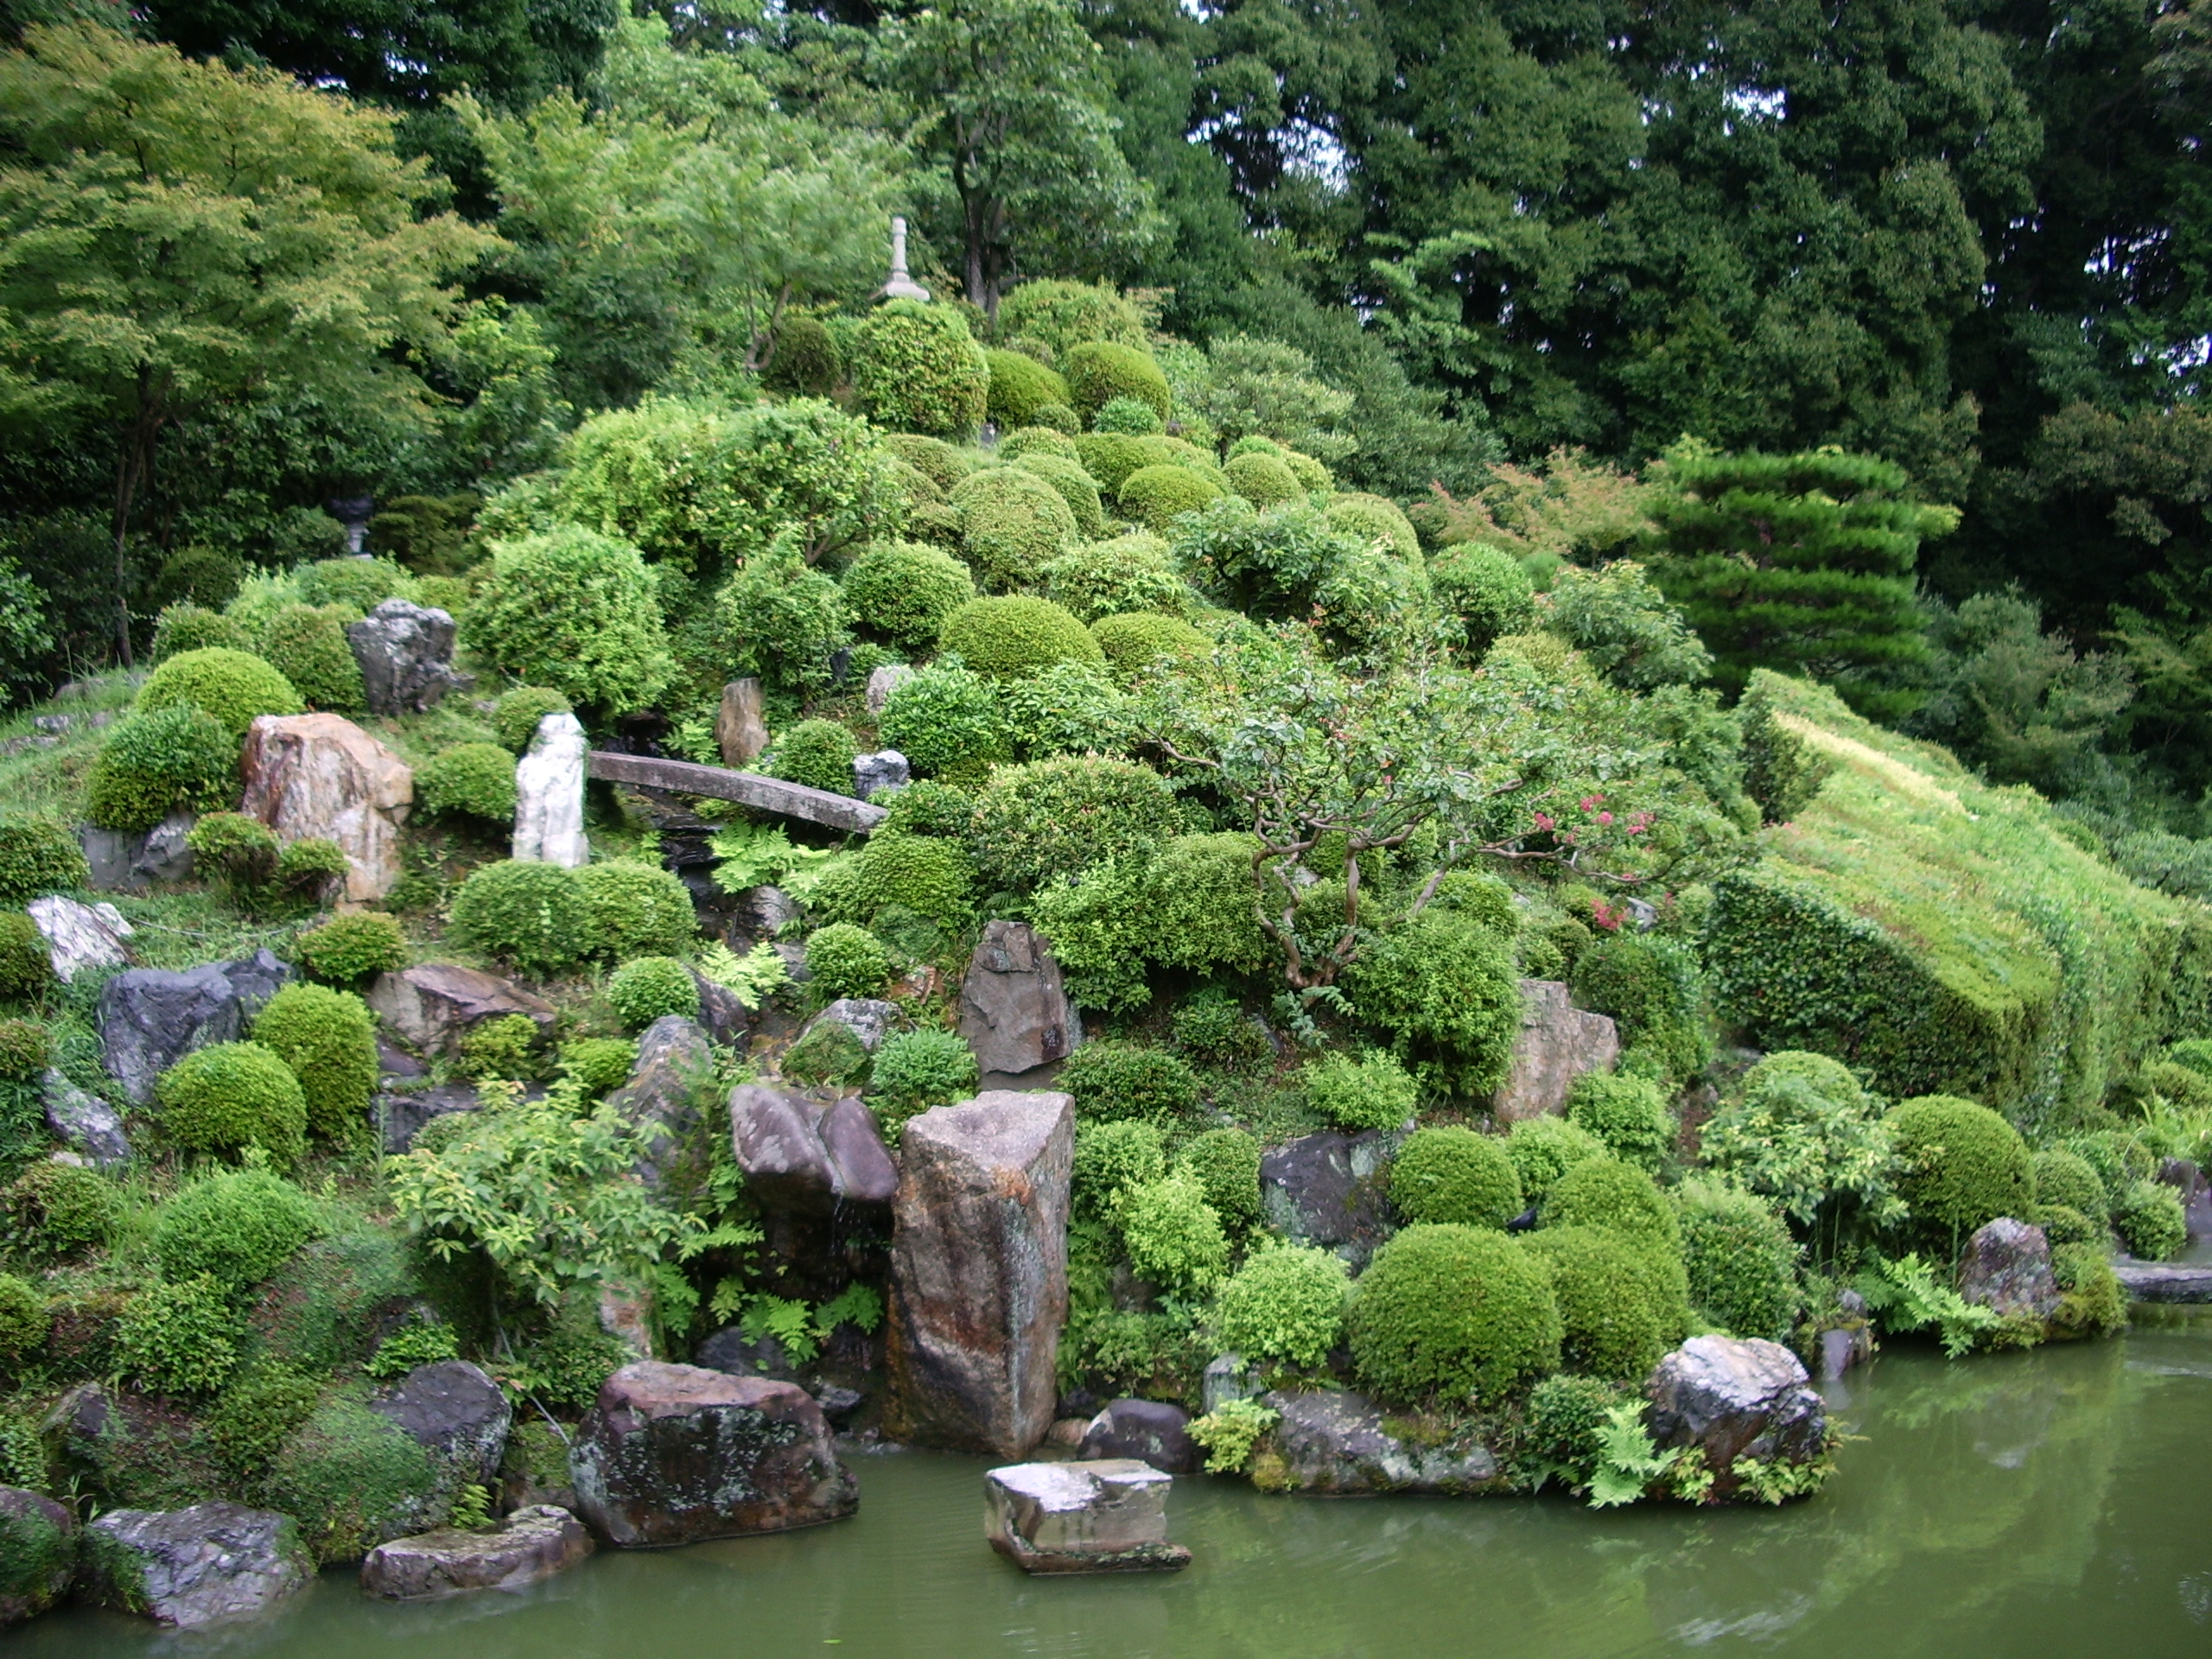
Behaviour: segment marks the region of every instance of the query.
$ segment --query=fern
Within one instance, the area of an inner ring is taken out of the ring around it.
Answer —
[[[789,971],[782,957],[766,940],[758,943],[741,958],[719,940],[709,944],[702,953],[698,965],[700,973],[709,981],[733,992],[747,1010],[758,1009],[763,1001],[791,982]]]
[[[774,1338],[793,1365],[810,1363],[820,1353],[821,1344],[811,1307],[804,1300],[762,1294],[753,1298],[740,1319],[740,1328],[747,1339],[758,1342],[764,1338]]]
[[[720,861],[712,874],[716,886],[726,893],[739,893],[766,885],[779,885],[795,897],[802,897],[832,862],[843,855],[833,849],[814,849],[794,846],[783,826],[741,823],[728,826],[710,837],[709,849]]]
[[[849,1323],[865,1333],[873,1333],[881,1324],[885,1310],[880,1294],[870,1286],[857,1282],[851,1284],[835,1299],[822,1305],[816,1314],[815,1327],[824,1341],[839,1324]]]
[[[1961,1357],[2003,1322],[1993,1310],[1966,1301],[1955,1289],[1937,1281],[1933,1267],[1913,1252],[1895,1260],[1880,1260],[1853,1283],[1888,1331],[1902,1332],[1936,1326],[1943,1351],[1951,1358]]]
[[[1681,1455],[1678,1450],[1658,1452],[1643,1421],[1644,1404],[1637,1400],[1619,1402],[1605,1413],[1605,1425],[1599,1436],[1599,1457],[1589,1486],[1589,1506],[1600,1509],[1630,1503],[1643,1497],[1654,1482],[1669,1473]]]

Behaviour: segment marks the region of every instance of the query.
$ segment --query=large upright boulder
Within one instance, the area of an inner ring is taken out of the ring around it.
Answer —
[[[1997,1217],[1982,1226],[1970,1237],[1957,1269],[1958,1291],[1965,1301],[1992,1309],[2002,1318],[2047,1322],[2058,1309],[2063,1296],[2055,1275],[2048,1239],[2042,1228],[2012,1217]]]
[[[570,1471],[582,1516],[601,1537],[619,1548],[655,1548],[798,1528],[847,1517],[858,1508],[858,1484],[834,1452],[827,1422],[816,1402],[793,1383],[645,1360],[624,1367],[609,1376],[571,1441]]]
[[[709,1038],[698,1022],[682,1015],[666,1015],[654,1021],[639,1037],[638,1055],[630,1079],[608,1096],[608,1102],[637,1125],[651,1129],[651,1143],[639,1166],[639,1175],[657,1192],[666,1185],[695,1140],[701,1123],[701,1096],[704,1080],[712,1076],[715,1062]]]
[[[747,677],[725,684],[717,713],[715,736],[724,766],[734,768],[745,769],[769,747],[770,736],[765,719],[762,688],[759,678]]]
[[[0,1485],[0,1629],[49,1610],[67,1592],[76,1572],[78,1538],[74,1519],[67,1510],[39,1492]]]
[[[1587,1071],[1610,1070],[1621,1052],[1617,1027],[1611,1018],[1574,1007],[1565,982],[1530,979],[1519,982],[1522,1000],[1522,1025],[1512,1052],[1507,1078],[1492,1096],[1492,1116],[1501,1124],[1562,1111],[1575,1079]]]
[[[425,712],[442,699],[448,690],[469,683],[451,666],[457,630],[453,616],[442,609],[421,607],[401,598],[384,600],[363,620],[349,625],[346,633],[362,674],[369,711],[380,716]]]
[[[1823,1400],[1811,1387],[1806,1368],[1787,1347],[1765,1339],[1704,1336],[1691,1338],[1661,1361],[1646,1382],[1649,1431],[1658,1448],[1696,1448],[1715,1478],[1711,1496],[1716,1501],[1733,1496],[1742,1484],[1734,1466],[1739,1459],[1796,1465],[1813,1463],[1827,1450],[1827,1427]]]
[[[134,1105],[144,1106],[152,1101],[156,1077],[187,1053],[201,1047],[240,1039],[262,1007],[296,975],[289,965],[264,948],[250,958],[207,964],[185,971],[132,968],[113,976],[100,988],[99,1019],[106,1068]]]
[[[873,1114],[855,1098],[848,1096],[827,1104],[767,1085],[747,1084],[732,1089],[728,1101],[734,1156],[753,1199],[769,1214],[825,1217],[849,1205],[887,1215],[899,1185],[899,1171],[886,1148]]]
[[[318,713],[292,716],[263,715],[248,730],[240,762],[245,785],[239,810],[264,823],[283,842],[317,836],[336,842],[349,860],[343,898],[356,904],[382,898],[402,877],[401,828],[412,805],[412,772],[403,760],[358,726],[334,714]]]
[[[99,1605],[150,1618],[166,1627],[190,1629],[259,1614],[311,1586],[315,1566],[290,1516],[220,1501],[166,1511],[117,1510],[102,1516],[84,1530],[82,1589],[86,1599]]]
[[[1293,1240],[1332,1251],[1357,1268],[1363,1267],[1391,1231],[1388,1191],[1389,1166],[1402,1136],[1395,1131],[1370,1130],[1354,1135],[1328,1130],[1294,1139],[1263,1154],[1260,1178],[1262,1205],[1269,1226]]]
[[[994,919],[986,923],[963,981],[961,1033],[970,1044],[982,1071],[1018,1074],[1065,1058],[1083,1041],[1079,1016],[1066,992],[1060,967],[1028,924]]]
[[[1041,1441],[1054,1415],[1057,1343],[1067,1311],[1066,1243],[1074,1120],[1072,1097],[1062,1093],[988,1091],[961,1104],[935,1108],[908,1121],[902,1132],[902,1171],[894,1207],[889,1349],[894,1388],[893,1430],[904,1440],[1018,1457]]]
[[[512,850],[513,858],[577,868],[589,861],[589,847],[584,827],[584,798],[589,741],[575,715],[563,712],[544,715],[516,769],[517,800]]]
[[[452,1051],[465,1031],[483,1020],[518,1014],[530,1017],[543,1033],[550,1033],[558,1016],[550,1003],[511,982],[479,970],[447,963],[428,963],[378,976],[365,995],[370,1007],[398,1037],[424,1054]]]

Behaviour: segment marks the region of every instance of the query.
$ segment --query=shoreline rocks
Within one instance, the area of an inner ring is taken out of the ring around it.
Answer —
[[[95,1604],[150,1618],[165,1627],[187,1630],[258,1614],[310,1586],[315,1567],[294,1521],[287,1516],[219,1501],[168,1511],[115,1510],[92,1522],[83,1533],[83,1596]]]
[[[1255,1482],[1272,1490],[1340,1495],[1405,1493],[1459,1496],[1482,1493],[1501,1485],[1505,1476],[1493,1452],[1478,1444],[1421,1447],[1389,1433],[1381,1408],[1362,1395],[1348,1392],[1275,1392],[1262,1395],[1261,1403],[1280,1414],[1268,1434],[1268,1447],[1254,1462]]]
[[[1981,1227],[1971,1236],[1959,1265],[1957,1291],[1966,1301],[1987,1307],[2005,1319],[2023,1319],[2046,1325],[2058,1309],[2063,1295],[2055,1277],[2047,1237],[2041,1228],[2012,1217],[1998,1217]]]
[[[1780,1344],[1762,1339],[1700,1335],[1662,1358],[1644,1387],[1650,1406],[1649,1431],[1656,1448],[1697,1449],[1714,1477],[1712,1502],[1732,1497],[1743,1483],[1734,1469],[1738,1459],[1802,1465],[1816,1461],[1827,1450],[1826,1403],[1810,1386],[1806,1369],[1795,1354]]]
[[[76,1574],[79,1539],[75,1522],[68,1510],[42,1494],[19,1488],[0,1486],[0,1630],[49,1610],[67,1594]]]
[[[518,1509],[488,1531],[473,1532],[448,1528],[381,1543],[365,1558],[360,1573],[361,1589],[367,1593],[394,1601],[438,1599],[482,1590],[517,1591],[569,1569],[592,1554],[596,1546],[582,1524],[568,1510],[544,1503]]]
[[[1023,1464],[990,1470],[985,1477],[987,1539],[994,1548],[1032,1574],[1059,1574],[1179,1570],[1190,1563],[1190,1550],[1166,1540],[1166,1501],[1173,1477],[1132,1459]]]

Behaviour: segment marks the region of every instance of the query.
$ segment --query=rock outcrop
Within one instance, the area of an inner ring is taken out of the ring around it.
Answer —
[[[900,1013],[896,1004],[880,999],[841,998],[833,1001],[809,1022],[801,1036],[823,1023],[841,1025],[852,1033],[865,1051],[872,1055],[898,1025]]]
[[[761,683],[757,678],[748,677],[725,683],[716,716],[715,736],[724,766],[734,768],[746,768],[769,747],[770,737],[765,719]]]
[[[889,664],[878,666],[871,671],[867,682],[864,694],[867,707],[870,714],[879,715],[883,712],[892,694],[901,683],[912,677],[915,671],[911,666],[902,664]]]
[[[240,1039],[266,1001],[295,977],[294,969],[264,949],[250,958],[208,964],[183,972],[149,969],[130,969],[108,980],[100,989],[99,1019],[106,1068],[134,1105],[143,1106],[152,1102],[156,1077],[185,1054],[203,1046]]]
[[[985,1478],[987,1537],[992,1547],[1030,1573],[1052,1574],[1179,1570],[1190,1563],[1190,1551],[1166,1540],[1166,1500],[1173,1476],[1132,1459],[1024,1464],[989,1470]]]
[[[430,1123],[442,1117],[479,1111],[483,1104],[475,1085],[467,1083],[454,1083],[423,1089],[380,1092],[371,1103],[385,1153],[393,1155],[410,1149],[416,1135]]]
[[[1280,1415],[1254,1465],[1255,1476],[1275,1489],[1342,1495],[1400,1492],[1459,1495],[1478,1493],[1499,1485],[1505,1477],[1491,1449],[1474,1441],[1433,1446],[1411,1444],[1388,1432],[1381,1408],[1359,1395],[1345,1392],[1276,1392],[1262,1396],[1262,1403]]]
[[[441,1512],[464,1484],[494,1485],[513,1416],[504,1390],[480,1368],[466,1362],[453,1359],[419,1366],[372,1398],[368,1408],[410,1437],[430,1454],[435,1474],[431,1499],[435,1512]]]
[[[48,1611],[67,1594],[75,1577],[79,1540],[75,1522],[68,1510],[43,1495],[23,1489],[0,1486],[0,1629]]]
[[[393,597],[379,603],[365,618],[346,626],[347,639],[362,675],[369,712],[378,716],[426,712],[453,690],[471,683],[451,666],[457,631],[454,618],[443,609],[423,607]]]
[[[558,713],[543,716],[516,770],[517,800],[512,841],[513,858],[577,868],[589,861],[589,847],[584,827],[584,798],[589,741],[574,714]]]
[[[646,1360],[624,1367],[608,1378],[571,1442],[570,1471],[582,1516],[601,1537],[619,1548],[652,1548],[787,1529],[844,1518],[858,1508],[858,1484],[833,1452],[828,1425],[816,1402],[794,1383]]]
[[[190,810],[174,813],[150,830],[140,831],[106,830],[89,824],[79,826],[77,834],[91,872],[90,887],[100,890],[139,893],[157,883],[184,880],[192,874],[194,858],[186,839],[197,817]]]
[[[370,1007],[400,1039],[424,1054],[454,1052],[461,1035],[481,1020],[518,1014],[528,1016],[546,1033],[551,1033],[558,1016],[550,1003],[508,981],[478,970],[448,963],[428,963],[378,976],[365,995]]]
[[[1261,1194],[1268,1225],[1295,1241],[1333,1251],[1357,1268],[1362,1268],[1392,1230],[1388,1192],[1389,1166],[1403,1137],[1395,1131],[1370,1130],[1353,1135],[1329,1130],[1294,1139],[1267,1152],[1261,1161]]]
[[[1959,1263],[1956,1288],[1966,1301],[1989,1308],[2003,1318],[2047,1322],[2057,1310],[2063,1295],[2055,1276],[2047,1236],[2041,1228],[2011,1217],[1997,1217],[1973,1234]]]
[[[827,1217],[841,1206],[853,1205],[886,1213],[898,1189],[899,1173],[886,1148],[874,1116],[859,1100],[847,1096],[828,1104],[762,1084],[740,1084],[730,1092],[728,1106],[735,1160],[755,1200],[766,1213]]]
[[[43,1114],[49,1128],[74,1153],[97,1169],[111,1170],[128,1163],[133,1154],[121,1114],[110,1103],[76,1086],[59,1070],[48,1068],[41,1076]]]
[[[630,1079],[607,1098],[632,1122],[652,1131],[649,1147],[638,1168],[649,1186],[659,1191],[674,1176],[688,1149],[692,1150],[701,1126],[702,1091],[715,1064],[708,1036],[697,1022],[682,1015],[666,1015],[654,1021],[639,1037],[638,1056]]]
[[[935,1108],[908,1121],[902,1132],[902,1171],[894,1206],[890,1332],[895,1433],[920,1443],[1018,1456],[1039,1442],[1053,1419],[1057,1342],[1067,1310],[1066,1235],[1073,1137],[1073,1101],[1065,1093],[989,1091],[961,1104]]]
[[[1715,1478],[1711,1496],[1716,1501],[1732,1497],[1742,1484],[1734,1466],[1739,1458],[1802,1465],[1818,1459],[1827,1449],[1827,1410],[1798,1357],[1782,1344],[1762,1339],[1702,1335],[1690,1339],[1660,1362],[1644,1387],[1651,1406],[1648,1425],[1656,1447],[1696,1448]]]
[[[986,923],[963,981],[961,1034],[969,1042],[982,1071],[1018,1074],[1064,1058],[1083,1041],[1079,1017],[1066,992],[1058,963],[1027,924],[994,919]]]
[[[858,799],[871,800],[879,791],[892,792],[905,787],[912,781],[911,767],[906,756],[896,749],[886,749],[856,756],[854,764],[854,794]]]
[[[1507,1077],[1493,1096],[1492,1115],[1500,1124],[1562,1111],[1574,1080],[1585,1072],[1611,1069],[1620,1055],[1618,1027],[1611,1018],[1573,1007],[1568,987],[1562,982],[1534,979],[1519,982],[1523,1001],[1522,1027],[1513,1049]]]
[[[335,715],[321,713],[289,716],[264,715],[251,722],[239,763],[245,784],[239,810],[265,824],[282,842],[320,836],[335,842],[346,854],[349,865],[342,895],[348,902],[365,903],[387,894],[404,874],[400,832],[413,800],[411,770],[394,753],[355,724]]]
[[[54,973],[63,983],[70,983],[80,971],[125,967],[130,959],[124,942],[135,930],[111,903],[89,905],[60,895],[48,895],[32,899],[25,908],[46,943]]]
[[[1133,1459],[1169,1474],[1196,1472],[1201,1461],[1200,1452],[1187,1433],[1190,1414],[1179,1406],[1161,1402],[1125,1398],[1111,1402],[1089,1422],[1078,1449],[1078,1457],[1086,1459]]]
[[[518,1590],[568,1570],[589,1556],[595,1548],[588,1531],[568,1510],[548,1504],[520,1508],[486,1532],[443,1529],[380,1544],[365,1557],[360,1573],[361,1588],[368,1593],[395,1601],[437,1599],[480,1590]]]
[[[291,1517],[220,1501],[168,1511],[118,1510],[99,1517],[84,1529],[81,1592],[86,1599],[111,1608],[149,1617],[166,1627],[189,1629],[257,1615],[310,1586],[315,1567]]]

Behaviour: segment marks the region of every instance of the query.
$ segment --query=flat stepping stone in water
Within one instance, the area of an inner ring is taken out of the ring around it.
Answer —
[[[2130,1300],[2143,1302],[2183,1304],[2212,1304],[2212,1263],[2179,1264],[2155,1264],[2120,1260],[2113,1268]]]
[[[1180,1570],[1191,1562],[1190,1550],[1166,1539],[1166,1500],[1174,1478],[1134,1459],[1113,1459],[1086,1461],[1033,1463],[1004,1466],[986,1473],[986,1535],[992,1546],[1032,1574]]]
[[[370,1594],[397,1600],[435,1599],[480,1590],[518,1590],[578,1565],[594,1551],[593,1539],[569,1510],[551,1505],[536,1505],[517,1510],[492,1530],[480,1532],[447,1528],[380,1544],[365,1559],[359,1577],[363,1590]]]

